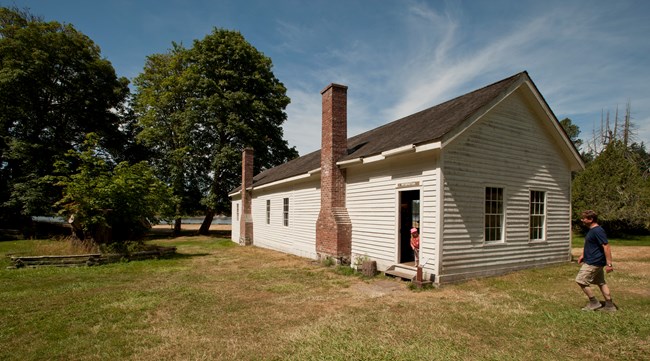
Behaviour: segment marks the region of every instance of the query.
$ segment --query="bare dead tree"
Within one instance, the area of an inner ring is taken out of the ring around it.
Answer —
[[[620,121],[619,116],[619,109],[618,104],[615,111],[614,119],[610,119],[610,110],[601,110],[600,128],[593,127],[592,135],[592,139],[585,142],[587,150],[596,156],[602,152],[607,146],[611,142],[615,140],[619,140],[623,142],[626,148],[632,144],[634,140],[634,125],[631,114],[631,104],[628,100],[626,107],[624,118]]]
[[[631,104],[629,100],[628,101],[626,106],[626,110],[624,122],[624,136],[623,134],[624,144],[626,148],[630,139],[631,115]]]

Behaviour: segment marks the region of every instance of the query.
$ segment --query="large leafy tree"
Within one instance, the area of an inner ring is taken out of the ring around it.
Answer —
[[[241,152],[245,146],[255,149],[256,171],[282,163],[297,156],[296,148],[290,148],[283,138],[282,125],[286,119],[285,109],[289,102],[284,85],[273,74],[271,60],[247,42],[239,32],[220,29],[215,29],[202,40],[195,40],[190,50],[176,45],[166,54],[157,54],[149,57],[143,74],[136,79],[137,93],[135,99],[143,130],[140,134],[141,139],[157,147],[165,163],[157,166],[173,185],[176,195],[186,199],[193,190],[199,190],[207,214],[200,233],[207,233],[214,214],[229,212],[228,192],[240,184]]]
[[[128,93],[128,79],[117,77],[111,63],[100,56],[100,50],[90,38],[75,29],[72,25],[44,21],[22,10],[2,7],[0,13],[0,219],[7,222],[15,215],[22,215],[22,220],[26,220],[29,215],[50,213],[55,200],[60,199],[60,190],[43,178],[53,173],[53,164],[70,149],[78,148],[87,133],[96,132],[100,137],[104,150],[115,151],[121,149],[125,141],[124,134],[119,130],[120,120],[119,114]]]
[[[197,79],[189,72],[188,51],[178,44],[173,44],[173,48],[167,53],[148,56],[143,72],[133,81],[138,90],[135,96],[134,106],[139,118],[140,131],[136,138],[153,152],[152,163],[158,171],[159,176],[165,180],[180,198],[176,206],[174,233],[180,233],[181,216],[195,211],[199,206],[201,198],[199,185],[201,178],[198,173],[195,159],[198,155],[192,143],[192,135],[197,130],[197,121],[195,101]]]

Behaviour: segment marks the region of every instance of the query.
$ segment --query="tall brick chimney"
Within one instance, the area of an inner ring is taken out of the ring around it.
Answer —
[[[240,219],[240,231],[239,244],[245,246],[253,244],[253,228],[252,209],[251,192],[248,188],[252,187],[253,179],[253,154],[254,152],[252,148],[245,148],[242,153],[242,180],[241,193],[242,209]]]
[[[347,86],[331,84],[322,91],[322,137],[321,160],[321,205],[316,227],[316,250],[320,258],[333,257],[340,263],[349,263],[351,255],[351,235],[352,227],[345,201],[346,195],[346,187],[345,170],[338,167],[335,163],[347,154]]]

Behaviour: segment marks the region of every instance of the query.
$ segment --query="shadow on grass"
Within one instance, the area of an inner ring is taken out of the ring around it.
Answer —
[[[175,236],[172,229],[152,229],[145,235],[145,240],[150,240],[163,238],[167,238],[171,239],[180,237],[184,237],[203,236],[215,238],[231,238],[231,231],[227,230],[210,230],[208,235],[203,235],[199,234],[197,230],[182,230],[179,234]]]
[[[203,252],[204,253],[175,253],[172,255],[167,256],[160,259],[180,260],[185,259],[189,259],[193,258],[198,257],[210,256],[212,254]]]
[[[23,238],[22,232],[18,230],[10,229],[0,229],[0,242],[4,241],[8,241],[19,240],[19,239]]]

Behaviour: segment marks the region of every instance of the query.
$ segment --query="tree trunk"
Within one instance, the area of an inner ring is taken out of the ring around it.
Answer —
[[[92,237],[95,243],[100,244],[108,244],[113,242],[112,235],[112,231],[110,227],[104,224],[99,224],[91,231]]]
[[[71,227],[72,232],[71,235],[74,239],[75,238],[80,241],[84,241],[86,238],[85,234],[79,222],[74,221],[74,216],[72,216],[68,221]]]
[[[198,232],[201,235],[209,235],[209,230],[215,214],[214,210],[210,209],[207,209],[205,217]]]
[[[181,231],[182,221],[181,217],[177,217],[175,220],[174,226],[172,234],[175,237],[180,235]]]

